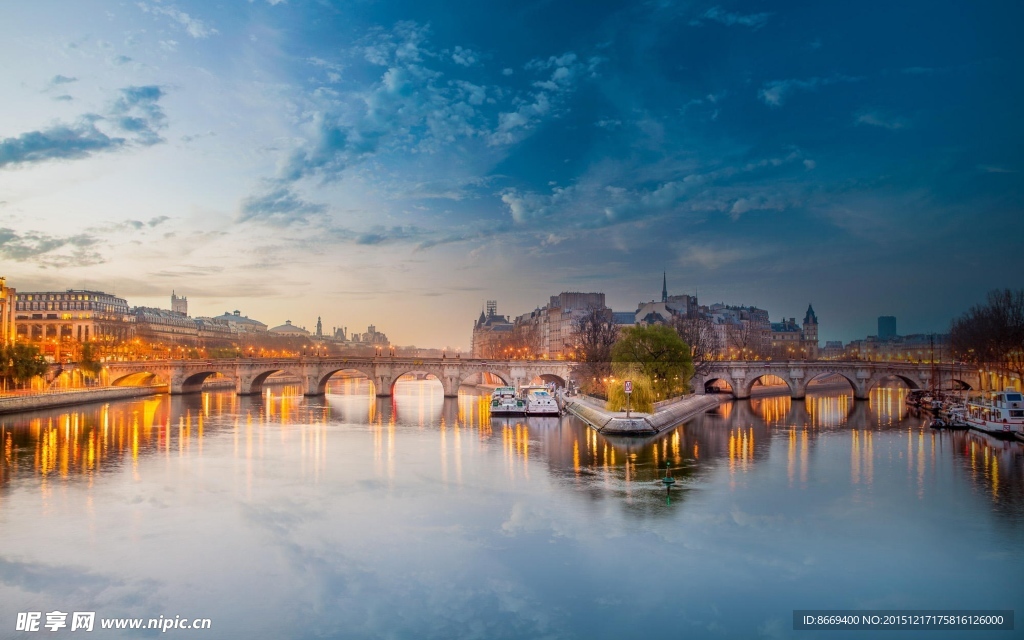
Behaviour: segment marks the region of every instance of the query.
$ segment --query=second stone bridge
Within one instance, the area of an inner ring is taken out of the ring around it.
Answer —
[[[331,376],[341,372],[360,373],[373,381],[377,396],[386,397],[392,395],[394,384],[404,374],[430,374],[441,382],[446,397],[457,397],[459,387],[469,379],[484,373],[493,375],[508,385],[523,386],[537,378],[564,386],[571,374],[572,362],[540,360],[484,360],[453,358],[428,359],[393,357],[362,358],[354,357],[306,357],[277,359],[247,358],[216,360],[160,360],[105,363],[104,371],[111,384],[122,385],[148,378],[167,385],[171,394],[197,393],[209,377],[218,374],[234,380],[236,393],[243,395],[260,394],[268,377],[279,373],[300,380],[305,395],[323,395]]]

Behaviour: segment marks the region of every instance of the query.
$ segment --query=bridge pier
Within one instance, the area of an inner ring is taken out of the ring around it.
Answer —
[[[383,374],[379,373],[374,380],[376,397],[391,397],[392,393],[393,377],[389,374]]]
[[[315,374],[311,375],[307,374],[302,377],[304,391],[303,395],[308,397],[311,396],[320,396],[325,395],[325,390],[320,387],[320,376]]]

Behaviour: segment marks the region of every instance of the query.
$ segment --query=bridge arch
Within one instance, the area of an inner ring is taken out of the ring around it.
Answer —
[[[764,372],[750,379],[743,384],[743,398],[749,398],[751,394],[752,389],[757,381],[769,377],[782,380],[787,386],[792,397],[799,397],[795,395],[798,391],[794,386],[791,380],[771,372]]]
[[[907,376],[892,372],[880,372],[869,379],[866,385],[865,396],[877,386],[881,386],[886,380],[895,379],[900,381],[909,389],[920,389],[921,387],[917,381]]]
[[[841,378],[849,384],[851,392],[853,392],[856,396],[858,389],[858,384],[856,379],[847,374],[840,371],[829,371],[827,370],[816,373],[805,381],[803,385],[804,389],[804,393],[806,393],[808,387],[814,382],[827,377],[836,377]]]
[[[180,384],[175,385],[171,390],[172,393],[179,393],[183,394],[200,392],[206,379],[214,375],[219,374],[229,379],[235,379],[235,372],[210,370],[191,373],[181,380]]]
[[[725,377],[718,376],[705,379],[704,382],[704,393],[726,393],[735,394],[735,388],[732,381]]]
[[[421,374],[425,376],[425,380],[433,380],[440,384],[445,396],[453,395],[450,391],[451,384],[446,382],[441,371],[437,371],[435,367],[417,366],[413,366],[404,370],[399,370],[393,373],[390,384],[389,395],[394,396],[394,390],[399,381],[405,376]]]
[[[110,385],[115,386],[148,386],[158,384],[167,384],[167,380],[159,374],[149,371],[134,371],[129,373],[113,374],[110,375]]]
[[[463,384],[468,379],[479,374],[489,374],[495,376],[501,381],[503,385],[508,386],[512,384],[513,379],[510,371],[504,371],[489,368],[489,369],[466,371],[461,372],[456,389]]]
[[[539,380],[540,383],[547,384],[554,383],[556,387],[565,388],[566,386],[566,380],[562,377],[553,373],[543,373],[535,375],[530,382],[534,383]]]
[[[373,370],[369,368],[365,368],[358,366],[350,366],[346,365],[340,368],[331,370],[321,375],[317,381],[316,390],[316,395],[322,395],[326,392],[327,386],[334,375],[341,373],[358,373],[368,379],[371,385],[371,394],[374,394],[377,384]]]
[[[258,395],[262,394],[264,384],[269,377],[277,373],[283,373],[297,378],[301,381],[305,381],[305,376],[300,372],[296,372],[281,368],[274,368],[261,371],[254,375],[244,376],[237,380],[237,392],[241,395]]]

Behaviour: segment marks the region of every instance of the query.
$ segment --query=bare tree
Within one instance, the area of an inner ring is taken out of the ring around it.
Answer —
[[[535,326],[524,324],[516,324],[511,330],[499,335],[489,342],[484,352],[485,357],[505,359],[530,359],[538,356],[541,346],[540,336]]]
[[[688,317],[684,316],[676,316],[673,320],[674,328],[691,350],[695,375],[703,376],[711,369],[714,360],[718,358],[723,346],[711,319],[703,316]]]
[[[584,314],[574,319],[572,326],[572,349],[575,359],[582,364],[577,369],[577,376],[585,393],[602,394],[603,387],[595,383],[611,375],[611,349],[619,337],[619,328],[614,324],[610,309],[591,308]]]
[[[591,308],[583,315],[573,319],[572,330],[573,349],[576,354],[576,359],[582,362],[609,362],[611,358],[611,347],[619,337],[619,330],[612,320],[610,310]]]
[[[950,335],[953,350],[959,359],[975,363],[989,363],[999,366],[1024,377],[1024,290],[1004,289],[989,291],[985,305],[976,305],[952,323]]]
[[[726,347],[729,352],[729,357],[741,360],[753,360],[764,356],[763,349],[763,332],[750,321],[741,321],[730,325],[726,328]]]

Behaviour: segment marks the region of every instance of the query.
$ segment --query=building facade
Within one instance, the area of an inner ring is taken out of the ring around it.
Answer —
[[[471,341],[471,355],[475,358],[491,358],[500,357],[501,353],[512,336],[514,325],[504,316],[497,313],[497,300],[487,300],[485,310],[481,311],[479,318],[474,322]]]
[[[878,339],[883,341],[892,339],[898,337],[896,317],[892,316],[880,316],[878,319]]]
[[[174,291],[172,289],[171,304],[171,312],[184,316],[188,316],[188,306],[186,297],[177,297]]]
[[[16,289],[7,287],[6,278],[0,276],[0,347],[6,346],[14,343],[16,339],[15,317],[16,295]]]
[[[146,307],[136,307],[132,309],[135,320],[136,338],[145,343],[182,346],[196,346],[199,342],[199,329],[195,320],[176,312],[162,309]]]
[[[268,333],[278,336],[291,337],[310,337],[310,332],[303,327],[299,327],[292,324],[291,320],[286,320],[285,324],[277,326],[268,330]]]
[[[783,319],[781,323],[771,323],[771,357],[776,360],[817,360],[819,356],[818,320],[810,304],[801,325],[797,325],[795,318]]]
[[[206,319],[226,324],[235,334],[255,334],[267,332],[268,328],[266,324],[242,315],[238,309],[232,313],[227,311],[222,315]]]
[[[556,296],[550,296],[548,304],[516,318],[514,322],[515,330],[524,336],[523,352],[516,357],[559,359],[569,357],[575,350],[575,342],[574,327],[577,320],[593,310],[612,312],[605,304],[605,293],[562,292]]]
[[[130,313],[126,300],[104,292],[84,290],[68,290],[61,292],[25,292],[16,294],[15,319],[18,340],[42,345],[44,353],[60,359],[63,355],[75,352],[80,344],[90,342],[111,345],[132,340],[135,334],[135,317]]]
[[[952,356],[949,334],[913,334],[905,336],[896,336],[885,341],[876,336],[869,336],[863,340],[856,340],[847,344],[844,356],[848,359],[870,361],[887,361],[921,363],[934,362],[951,362]]]
[[[350,337],[350,342],[362,345],[390,345],[387,335],[382,332],[377,331],[375,325],[369,325],[365,333],[357,333],[353,332]]]

